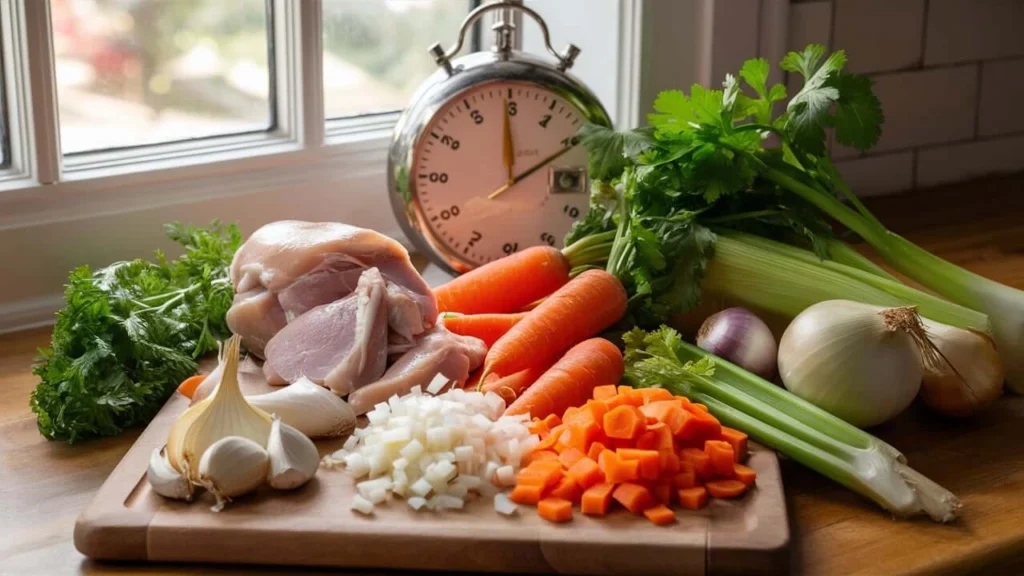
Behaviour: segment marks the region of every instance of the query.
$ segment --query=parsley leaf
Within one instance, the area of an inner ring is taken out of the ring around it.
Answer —
[[[33,372],[42,379],[30,396],[30,406],[37,416],[39,430],[45,437],[73,443],[90,437],[113,435],[128,427],[149,422],[181,380],[196,372],[196,359],[217,348],[217,340],[230,334],[224,318],[234,295],[227,273],[230,262],[242,239],[235,225],[224,227],[215,222],[209,230],[170,224],[167,234],[185,248],[184,256],[170,262],[158,252],[154,262],[139,260],[116,263],[94,272],[83,266],[71,272],[65,291],[65,307],[58,312],[50,347],[42,350]]]
[[[588,152],[588,173],[592,179],[603,180],[609,180],[619,175],[627,164],[629,158],[638,156],[646,150],[654,146],[654,141],[649,130],[637,130],[621,132],[596,124],[588,123],[581,128],[579,133],[582,143]]]
[[[872,80],[865,76],[840,72],[831,77],[829,84],[839,92],[836,107],[834,124],[836,140],[841,143],[864,151],[876,145],[881,133],[881,125],[884,120],[880,100],[872,93]]]
[[[827,83],[830,77],[842,69],[846,61],[845,53],[841,50],[833,53],[819,66],[825,51],[824,46],[813,44],[800,53],[792,52],[788,53],[780,65],[783,70],[800,73],[804,78],[804,84],[800,91],[791,99],[787,107],[788,116],[785,128],[791,139],[799,148],[816,155],[823,155],[825,151],[825,129],[830,123],[830,108],[839,98],[839,90]]]

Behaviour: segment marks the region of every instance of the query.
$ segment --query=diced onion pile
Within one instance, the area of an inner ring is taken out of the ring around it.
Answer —
[[[515,506],[500,490],[513,485],[523,457],[539,442],[539,437],[528,431],[528,416],[502,416],[506,404],[498,394],[473,392],[456,389],[437,396],[426,395],[417,386],[405,397],[393,396],[367,414],[369,425],[356,430],[340,450],[323,459],[327,467],[343,467],[359,481],[351,509],[364,514],[372,513],[375,505],[383,503],[393,494],[404,499],[415,510],[434,510],[461,509],[473,495],[494,496],[494,509],[505,516],[515,513]]]

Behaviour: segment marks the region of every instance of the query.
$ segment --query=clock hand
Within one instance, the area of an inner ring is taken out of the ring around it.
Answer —
[[[503,99],[504,118],[503,119],[503,163],[507,171],[508,183],[513,183],[514,150],[511,133],[509,112],[507,99]]]
[[[488,199],[494,199],[505,192],[515,184],[521,181],[549,163],[560,157],[572,149],[576,145],[574,144],[558,151],[547,157],[512,179],[507,183],[494,191],[487,196]]]

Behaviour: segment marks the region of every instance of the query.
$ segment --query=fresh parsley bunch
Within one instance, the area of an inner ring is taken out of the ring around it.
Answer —
[[[841,50],[827,56],[824,46],[810,45],[801,52],[789,52],[780,64],[782,69],[804,77],[803,87],[776,113],[788,96],[783,84],[768,85],[770,66],[765,59],[747,60],[736,77],[728,74],[720,91],[694,85],[688,95],[676,89],[659,93],[646,126],[623,132],[589,124],[580,133],[589,153],[588,171],[593,182],[590,213],[567,234],[565,254],[577,270],[600,265],[619,277],[630,294],[631,321],[641,325],[655,325],[699,303],[702,275],[714,251],[714,229],[741,230],[813,248],[823,258],[829,257],[832,227],[813,201],[784,185],[788,178],[828,194],[852,197],[827,155],[827,130],[832,129],[837,142],[864,150],[878,142],[883,115],[868,78],[842,71],[847,58]]]
[[[208,230],[173,223],[165,228],[170,238],[184,247],[185,253],[173,262],[157,251],[154,262],[143,260],[119,262],[93,272],[86,265],[71,272],[65,292],[65,307],[58,312],[50,348],[40,350],[40,358],[33,372],[42,379],[30,397],[31,408],[38,417],[38,428],[45,437],[73,442],[92,437],[114,435],[131,426],[149,422],[181,380],[196,372],[196,359],[218,348],[218,340],[230,334],[224,319],[234,294],[227,269],[242,240],[236,225],[223,226],[215,221]]]

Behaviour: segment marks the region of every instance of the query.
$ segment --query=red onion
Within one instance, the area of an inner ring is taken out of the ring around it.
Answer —
[[[740,366],[766,379],[771,379],[776,371],[777,353],[777,344],[769,327],[758,317],[744,308],[736,307],[723,310],[707,318],[698,331],[696,343],[700,348]]]

